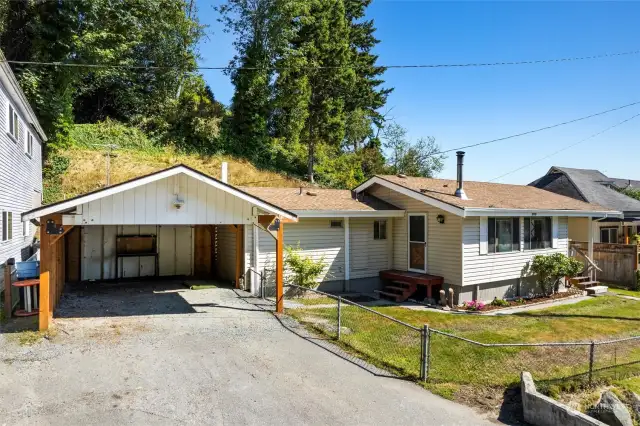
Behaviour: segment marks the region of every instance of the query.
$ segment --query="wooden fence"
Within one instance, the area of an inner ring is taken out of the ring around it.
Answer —
[[[594,243],[594,262],[603,270],[597,272],[597,277],[598,281],[615,283],[630,286],[635,285],[636,276],[635,272],[638,268],[638,258],[639,252],[638,245],[632,244]],[[585,253],[588,253],[588,243],[571,241],[571,246],[579,249]],[[580,255],[575,257],[581,259]]]

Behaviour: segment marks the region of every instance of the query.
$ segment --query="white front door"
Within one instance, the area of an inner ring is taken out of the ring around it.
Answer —
[[[423,213],[410,213],[408,216],[408,270],[418,272],[426,273],[427,251],[427,214]]]

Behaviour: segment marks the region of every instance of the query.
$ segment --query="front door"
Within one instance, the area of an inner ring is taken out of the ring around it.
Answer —
[[[409,214],[408,231],[408,248],[409,252],[408,267],[409,271],[426,272],[427,224],[427,215],[422,213],[418,214]]]

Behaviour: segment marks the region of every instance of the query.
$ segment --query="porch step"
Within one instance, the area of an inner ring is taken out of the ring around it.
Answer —
[[[397,292],[403,293],[409,289],[406,287],[389,286],[385,286],[384,290],[390,290],[399,291]]]
[[[382,290],[375,290],[376,293],[379,294],[382,298],[396,302],[401,301],[400,299],[401,299],[403,295],[384,291]]]
[[[592,278],[588,276],[579,276],[571,278],[571,280],[582,281],[586,280],[590,280]]]
[[[595,285],[597,286],[590,287],[586,289],[588,295],[592,295],[603,294],[608,292],[608,288],[607,286]]]
[[[591,288],[598,286],[599,286],[600,282],[598,281],[585,281],[587,282],[582,282],[576,283],[576,286],[582,289],[586,289]]]

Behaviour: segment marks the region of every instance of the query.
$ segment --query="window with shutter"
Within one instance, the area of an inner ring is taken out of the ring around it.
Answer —
[[[525,250],[547,249],[552,247],[552,219],[549,217],[535,217],[530,218],[528,217],[524,219],[524,236]]]
[[[494,253],[511,252],[520,250],[520,217],[501,217],[499,218],[488,218],[488,253]]]

